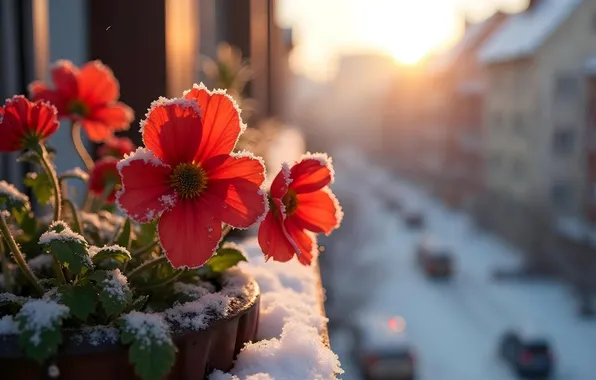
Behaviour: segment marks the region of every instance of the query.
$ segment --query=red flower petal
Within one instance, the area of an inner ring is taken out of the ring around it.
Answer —
[[[184,267],[195,268],[204,264],[214,253],[221,239],[222,231],[221,222],[213,217],[216,212],[208,202],[199,197],[193,200],[180,200],[173,209],[163,214],[160,219],[158,226],[158,231],[160,243],[166,255],[173,267],[178,268]]]
[[[115,201],[116,190],[114,186],[120,184],[121,180],[117,169],[118,159],[111,157],[107,157],[96,162],[90,173],[88,185],[91,192],[97,196],[102,196],[107,189],[105,188],[109,185],[113,187],[113,189],[106,199],[107,202],[112,203]]]
[[[119,162],[117,166],[122,182],[122,189],[116,195],[116,200],[121,210],[131,218],[141,223],[146,223],[153,220],[165,211],[175,207],[177,195],[169,184],[172,167],[165,164],[154,156],[149,150],[140,147],[132,154]]]
[[[57,117],[58,113],[54,106],[47,102],[37,101],[30,110],[29,117],[29,127],[42,141],[48,138],[58,129],[59,125]]]
[[[59,60],[51,66],[51,73],[56,91],[59,93],[60,97],[67,101],[78,98],[79,88],[77,78],[78,72],[78,68],[72,64],[72,62],[65,60]]]
[[[40,81],[35,81],[30,84],[28,88],[31,98],[36,101],[40,100],[44,100],[49,102],[57,108],[59,117],[69,116],[66,107],[66,101],[57,91],[51,90],[44,84]]]
[[[172,166],[182,162],[192,162],[199,148],[203,128],[201,122],[200,113],[195,102],[181,99],[174,99],[170,100],[163,98],[153,102],[145,120],[141,121],[141,131],[145,145],[150,150],[159,158]]]
[[[87,106],[91,108],[113,102],[117,100],[119,96],[119,84],[111,70],[100,61],[96,60],[87,63],[81,67],[78,77],[78,96],[80,100],[84,102]]]
[[[232,97],[228,95],[223,91],[208,91],[203,84],[199,85],[195,84],[192,89],[184,93],[184,98],[197,101],[201,112],[203,127],[201,142],[199,149],[194,159],[197,162],[201,162],[211,157],[232,152],[240,134],[243,130],[243,126],[240,115],[240,111],[237,106]]]
[[[7,112],[4,108],[0,108],[0,133],[2,137],[0,140],[0,152],[13,152],[22,149],[22,141],[23,133],[22,124],[20,118],[11,111]]]
[[[134,113],[130,107],[120,102],[98,107],[92,109],[86,118],[92,120],[104,123],[112,129],[112,130],[117,131],[128,129],[134,118]]]
[[[264,180],[264,168],[263,163],[251,155],[243,154],[234,155],[221,155],[207,160],[202,167],[207,171],[208,185],[205,193],[201,194],[212,206],[220,220],[236,228],[247,228],[258,221],[265,213],[267,205],[266,193],[259,188]]]
[[[312,192],[320,189],[332,182],[332,169],[330,160],[326,155],[320,154],[308,154],[310,155],[305,155],[303,159],[291,168],[291,173],[292,183],[289,187],[297,193],[301,193]]]
[[[328,187],[324,189],[310,193],[305,193],[297,194],[297,200],[298,206],[295,212],[291,217],[298,226],[316,233],[324,233],[328,234],[340,225],[342,214],[338,201]]]
[[[270,187],[270,193],[271,197],[281,199],[287,192],[292,181],[290,167],[284,162],[280,171],[276,176],[273,181]]]
[[[113,129],[108,125],[102,122],[89,119],[83,119],[79,121],[84,129],[87,136],[91,141],[98,143],[102,142],[113,136]]]
[[[286,232],[294,243],[296,244],[298,251],[298,260],[304,265],[310,265],[313,257],[313,252],[316,247],[315,243],[314,238],[303,229],[295,223],[291,216],[284,221],[284,225]]]
[[[272,258],[276,261],[283,262],[287,262],[294,256],[296,249],[288,239],[283,230],[281,222],[274,214],[274,210],[268,212],[265,218],[259,227],[258,236],[258,241],[262,251],[267,259]]]

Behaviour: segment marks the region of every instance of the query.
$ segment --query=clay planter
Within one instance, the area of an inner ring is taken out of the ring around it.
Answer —
[[[238,288],[228,293],[230,300],[227,315],[210,321],[205,329],[194,331],[178,329],[171,324],[173,339],[178,349],[175,365],[166,379],[174,380],[199,380],[207,378],[208,374],[217,369],[227,372],[232,368],[234,359],[244,344],[255,339],[259,314],[259,303],[260,291],[257,283],[251,278],[246,277],[240,292]],[[74,380],[104,380],[137,379],[133,367],[129,364],[127,348],[119,344],[117,329],[100,331],[106,336],[101,339],[103,343],[97,344],[98,336],[92,337],[89,333],[81,334],[81,330],[64,331],[63,344],[57,357],[41,365],[24,357],[18,345],[18,338],[14,335],[0,337],[0,379],[5,380],[52,379],[51,375],[54,363],[58,368],[59,376],[55,379]],[[221,292],[227,291],[225,284]]]

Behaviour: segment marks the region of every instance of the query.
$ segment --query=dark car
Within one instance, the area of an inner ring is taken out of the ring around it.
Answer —
[[[505,333],[501,341],[499,351],[501,357],[521,379],[548,379],[554,371],[554,356],[547,340],[539,337],[524,337],[522,334],[512,331]]]
[[[426,275],[432,278],[443,279],[449,279],[452,277],[454,270],[454,259],[451,251],[447,248],[438,246],[431,242],[426,236],[418,245],[416,254],[419,267],[423,270]]]
[[[389,323],[377,323],[374,321],[363,322],[357,329],[357,336],[355,349],[353,354],[362,376],[366,380],[414,380],[416,363],[413,349],[407,339],[405,333],[402,328],[395,328],[399,323],[395,318],[387,321]]]

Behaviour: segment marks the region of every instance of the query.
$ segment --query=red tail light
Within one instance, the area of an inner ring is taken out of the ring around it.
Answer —
[[[519,362],[524,365],[526,365],[531,364],[533,360],[533,356],[532,353],[525,351],[521,353],[519,357]]]

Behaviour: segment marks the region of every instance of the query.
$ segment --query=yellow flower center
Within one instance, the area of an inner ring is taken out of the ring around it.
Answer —
[[[69,113],[77,115],[81,117],[86,117],[89,112],[89,108],[86,104],[79,100],[73,100],[68,104],[67,108]]]
[[[286,215],[290,216],[295,213],[296,209],[297,209],[298,205],[297,195],[295,191],[291,189],[289,189],[282,199],[282,201],[285,207]]]
[[[175,167],[170,178],[172,187],[176,190],[180,198],[185,199],[189,199],[197,197],[207,186],[207,176],[204,170],[199,165],[190,163],[182,163]]]

